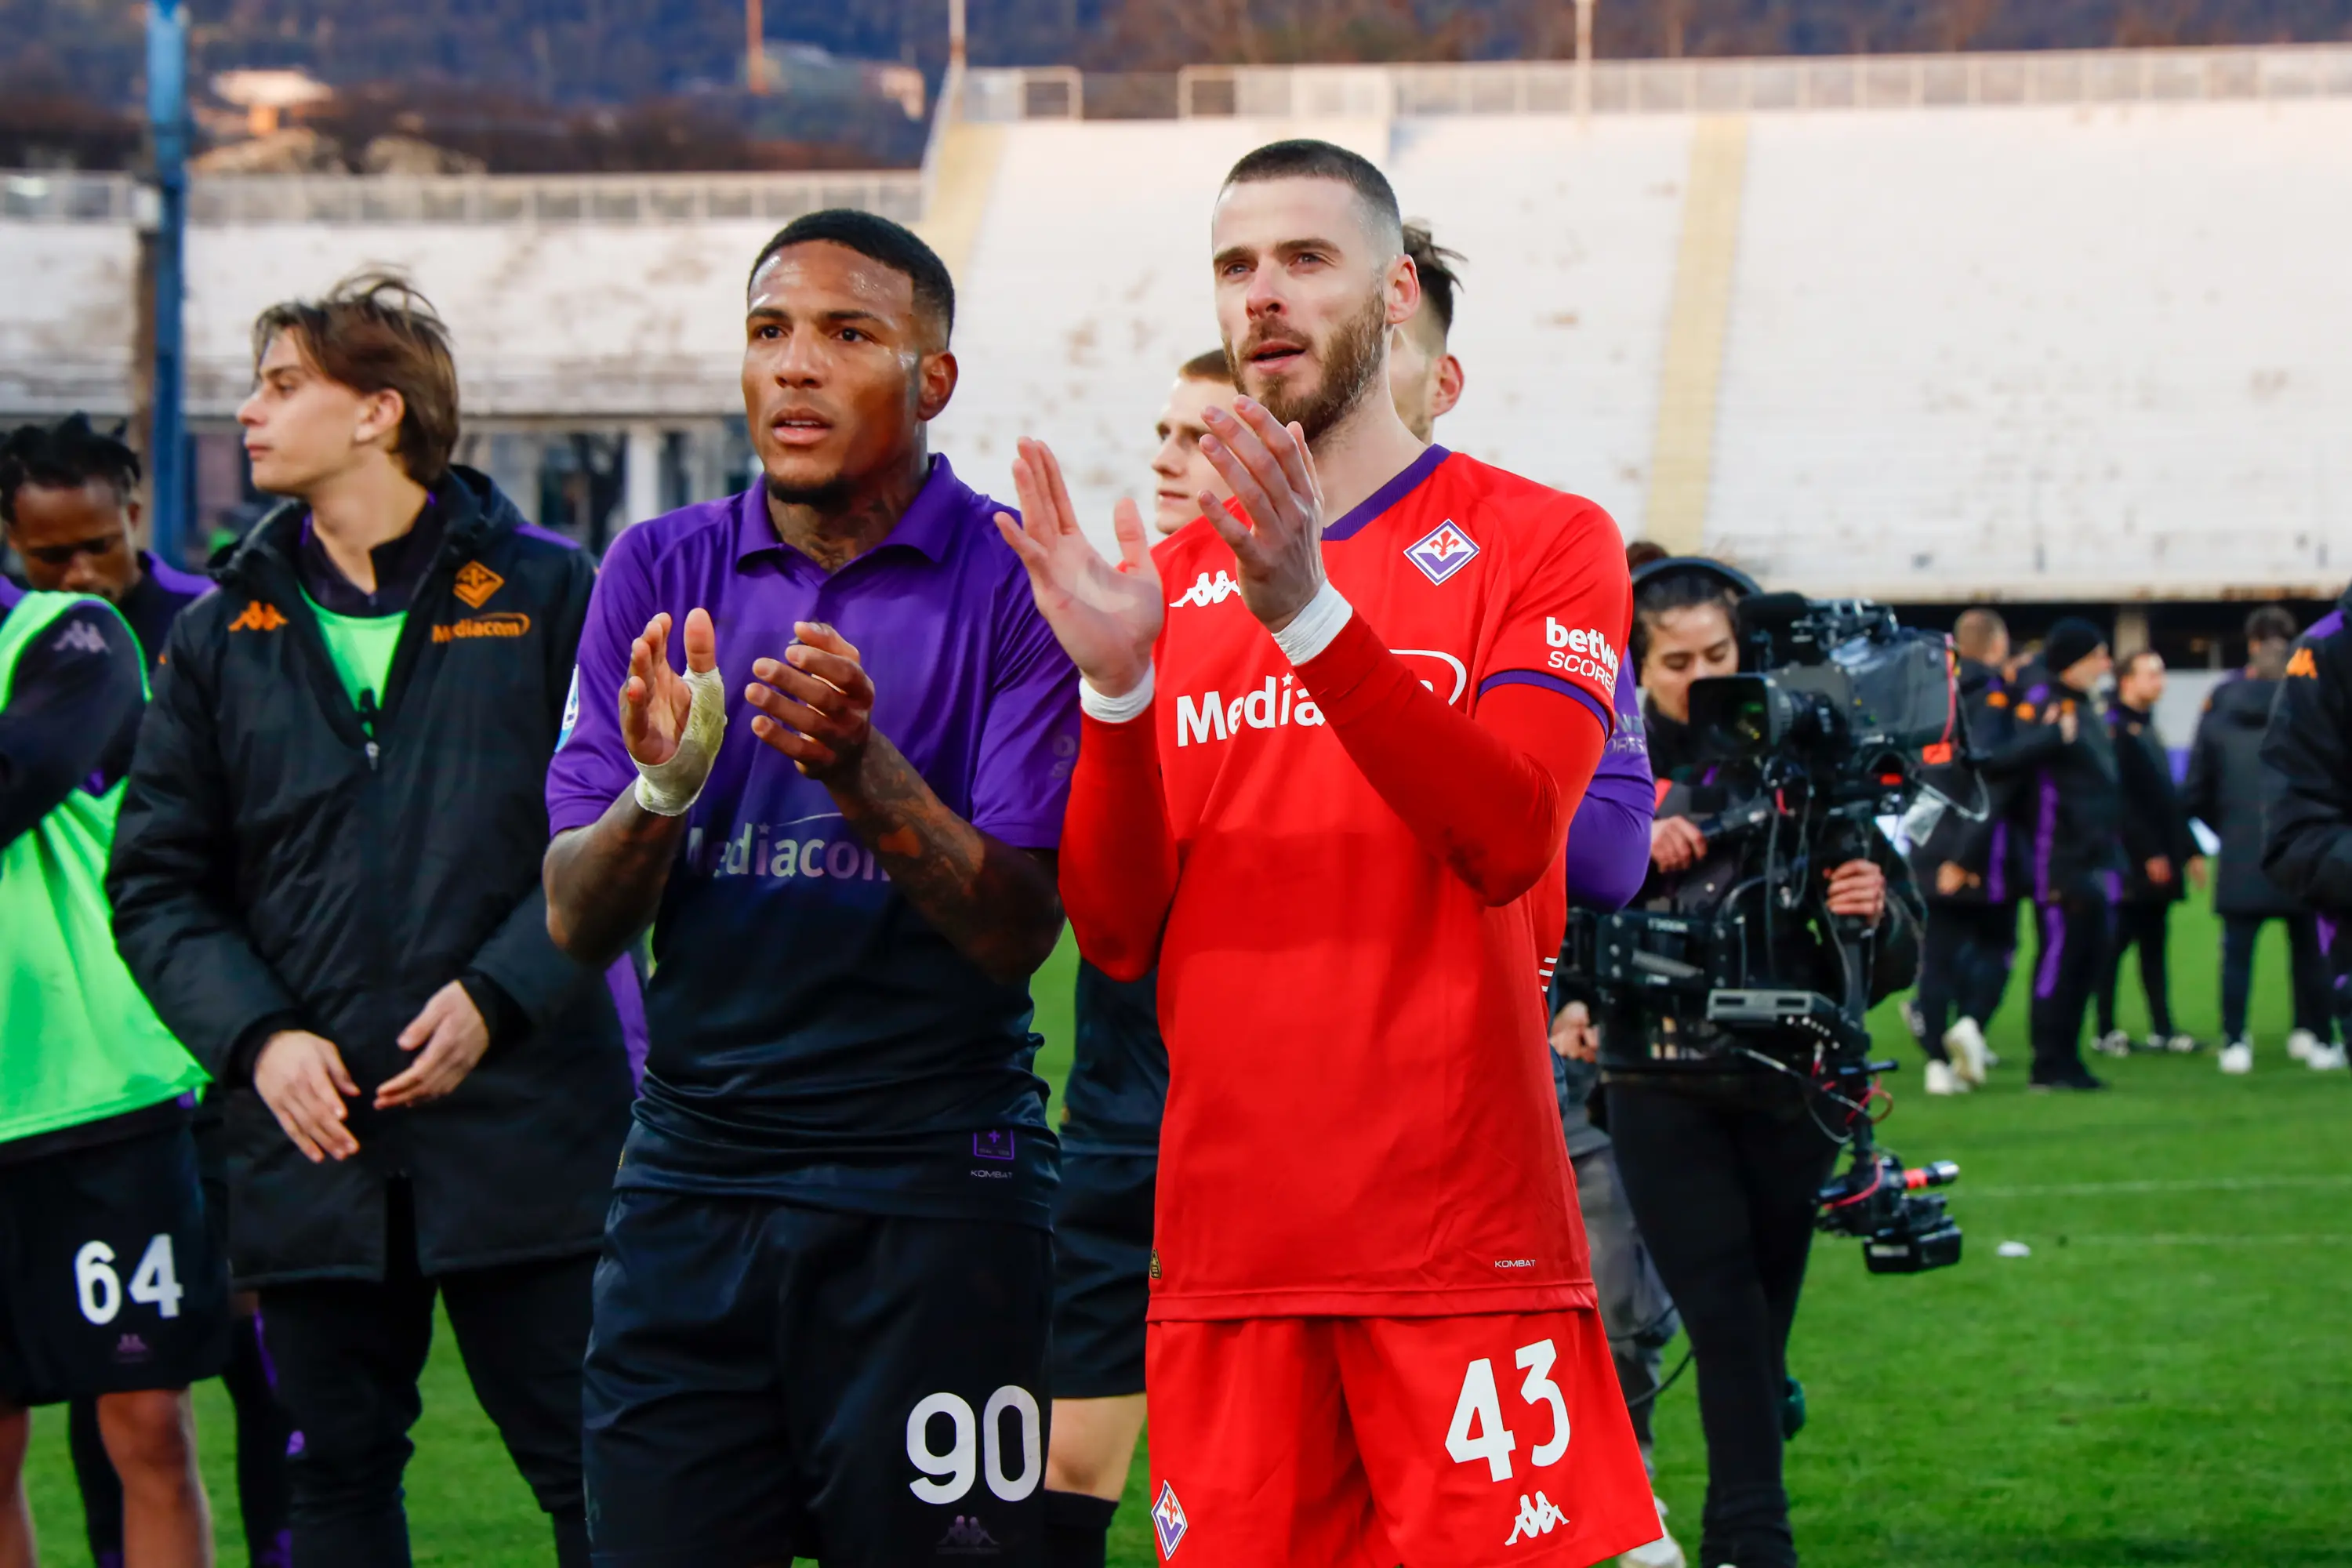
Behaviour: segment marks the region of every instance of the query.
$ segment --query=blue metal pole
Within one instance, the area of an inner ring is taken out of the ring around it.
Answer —
[[[147,28],[148,109],[159,201],[152,271],[153,358],[149,450],[151,546],[158,558],[174,566],[184,565],[188,530],[189,491],[184,406],[184,364],[183,318],[187,184],[186,19],[183,0],[150,0]]]

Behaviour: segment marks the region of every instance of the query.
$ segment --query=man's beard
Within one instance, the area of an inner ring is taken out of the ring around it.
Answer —
[[[1283,384],[1269,384],[1263,392],[1247,387],[1241,379],[1249,367],[1245,359],[1235,364],[1236,384],[1252,395],[1282,424],[1298,423],[1310,445],[1356,406],[1377,384],[1384,388],[1382,352],[1388,331],[1385,296],[1374,291],[1358,313],[1339,323],[1325,344],[1315,346],[1316,357],[1322,361],[1323,374],[1316,384],[1293,395]]]
[[[854,486],[846,477],[839,476],[819,484],[801,486],[789,485],[763,473],[763,488],[769,499],[781,505],[811,508],[822,515],[839,511],[854,495]]]

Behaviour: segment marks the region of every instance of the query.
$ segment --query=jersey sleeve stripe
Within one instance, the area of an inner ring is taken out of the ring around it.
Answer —
[[[1601,721],[1605,734],[1614,733],[1615,715],[1612,708],[1581,687],[1546,672],[1527,670],[1507,670],[1489,675],[1477,689],[1480,696],[1498,687],[1513,685],[1527,685],[1569,696],[1587,706]]]

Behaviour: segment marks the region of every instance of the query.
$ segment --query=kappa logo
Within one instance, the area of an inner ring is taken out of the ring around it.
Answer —
[[[1433,584],[1442,584],[1468,564],[1480,552],[1480,547],[1450,519],[1405,550],[1406,558]]]
[[[1521,1496],[1518,1512],[1512,1533],[1504,1544],[1512,1546],[1523,1540],[1550,1533],[1554,1529],[1570,1523],[1570,1519],[1538,1490],[1531,1500],[1525,1494]]]
[[[1164,1482],[1150,1512],[1163,1560],[1171,1558],[1189,1529],[1189,1522],[1170,1482]]]
[[[455,575],[454,592],[468,607],[478,609],[503,586],[505,579],[479,562],[467,562]]]
[[[501,612],[463,618],[456,622],[434,625],[431,629],[431,640],[436,644],[484,638],[519,638],[528,634],[531,624],[529,615],[518,612]]]
[[[1170,608],[1189,605],[1207,607],[1222,603],[1243,591],[1225,571],[1220,570],[1213,575],[1203,570],[1191,587],[1169,602]]]
[[[75,621],[65,627],[52,646],[52,651],[59,653],[79,652],[103,656],[108,651],[105,638],[96,626],[82,621]]]
[[[280,629],[288,624],[285,616],[275,605],[254,599],[229,625],[228,631],[273,631]]]
[[[2297,648],[2293,654],[2284,673],[2288,678],[2316,679],[2317,673],[2315,655],[2309,647]]]
[[[1002,1549],[977,1516],[956,1515],[936,1550],[937,1556],[992,1557],[1000,1554]]]
[[[113,1357],[119,1363],[134,1364],[146,1362],[152,1352],[141,1336],[131,1331],[121,1335]]]

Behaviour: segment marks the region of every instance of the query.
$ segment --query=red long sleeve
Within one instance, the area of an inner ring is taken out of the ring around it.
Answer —
[[[1297,668],[1350,758],[1421,843],[1491,905],[1506,904],[1524,893],[1551,867],[1607,743],[1601,718],[1574,699],[1536,685],[1499,685],[1482,698],[1475,720],[1451,708],[1421,682],[1357,614],[1322,652]]]
[[[1072,781],[1058,864],[1061,896],[1084,957],[1117,980],[1135,980],[1152,969],[1177,883],[1178,862],[1158,752],[1156,707],[1118,724],[1084,717],[1079,754]]]

